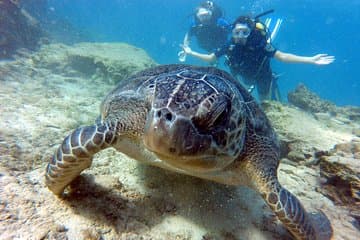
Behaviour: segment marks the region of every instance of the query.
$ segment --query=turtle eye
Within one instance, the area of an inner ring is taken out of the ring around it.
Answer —
[[[214,115],[212,121],[213,119],[211,126],[217,126],[222,124],[226,121],[228,113],[228,108],[227,110],[226,105],[224,105],[220,106],[224,108],[220,109],[218,109],[222,111],[217,111],[217,115]]]
[[[224,96],[210,96],[203,101],[199,106],[198,110],[195,117],[193,119],[195,126],[200,130],[207,130],[223,124],[227,121],[228,117],[228,113],[230,108],[230,101]]]

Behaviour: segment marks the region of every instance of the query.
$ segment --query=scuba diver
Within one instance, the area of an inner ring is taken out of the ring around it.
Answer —
[[[229,42],[212,53],[208,54],[202,54],[191,50],[190,46],[183,46],[183,51],[187,54],[198,58],[209,63],[216,62],[219,57],[225,55],[226,63],[234,77],[238,79],[247,86],[251,86],[249,90],[250,92],[253,86],[257,87],[258,96],[260,101],[273,99],[280,101],[278,86],[270,65],[270,59],[274,58],[280,61],[288,63],[301,63],[321,65],[330,64],[335,60],[334,56],[329,56],[326,54],[319,54],[312,56],[299,56],[294,54],[282,52],[272,45],[266,25],[258,21],[260,17],[274,10],[270,10],[255,17],[254,19],[248,16],[241,16],[236,19],[232,26],[232,36]]]
[[[221,47],[228,41],[228,37],[231,31],[231,25],[228,21],[223,18],[223,12],[219,6],[212,1],[204,1],[197,7],[192,20],[191,26],[189,30],[185,35],[183,42],[183,46],[189,46],[191,38],[195,37],[200,48],[205,50],[210,53]],[[186,54],[181,50],[178,55],[181,62],[185,61]]]

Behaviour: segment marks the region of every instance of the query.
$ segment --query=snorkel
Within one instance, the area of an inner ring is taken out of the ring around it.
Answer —
[[[276,10],[273,9],[269,9],[271,10],[268,10],[259,14],[254,17],[255,20],[257,20],[261,17],[269,14],[274,12]]]

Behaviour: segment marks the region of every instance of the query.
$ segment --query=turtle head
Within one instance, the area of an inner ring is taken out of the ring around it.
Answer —
[[[230,120],[231,102],[229,98],[225,95],[213,92],[213,93],[201,95],[194,92],[178,92],[165,102],[160,99],[155,99],[153,107],[148,115],[144,133],[144,143],[148,149],[156,154],[158,158],[175,167],[187,170],[206,171],[210,171],[223,168],[235,159],[233,152],[228,150],[228,141],[230,133],[227,131]],[[187,87],[182,86],[186,89],[191,89],[191,87]]]

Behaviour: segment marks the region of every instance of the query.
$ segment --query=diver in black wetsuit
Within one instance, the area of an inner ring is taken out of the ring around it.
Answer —
[[[192,51],[189,46],[183,46],[183,51],[187,54],[198,58],[210,63],[216,62],[219,57],[225,55],[227,64],[233,76],[239,79],[247,85],[256,85],[260,101],[272,99],[279,100],[277,95],[278,89],[270,64],[270,59],[274,58],[286,63],[304,63],[321,65],[325,64],[329,64],[333,62],[335,58],[326,54],[319,54],[310,57],[294,55],[295,54],[281,52],[274,47],[269,40],[266,26],[258,20],[258,18],[253,19],[247,16],[239,16],[233,24],[231,40],[221,48],[209,54],[203,54]]]
[[[196,9],[189,31],[185,34],[183,45],[188,47],[190,44],[190,40],[192,37],[196,37],[199,47],[200,47],[208,52],[212,52],[216,49],[224,45],[227,41],[229,35],[231,31],[231,25],[228,21],[223,18],[223,13],[220,7],[216,5],[213,1],[205,1],[200,4]]]

